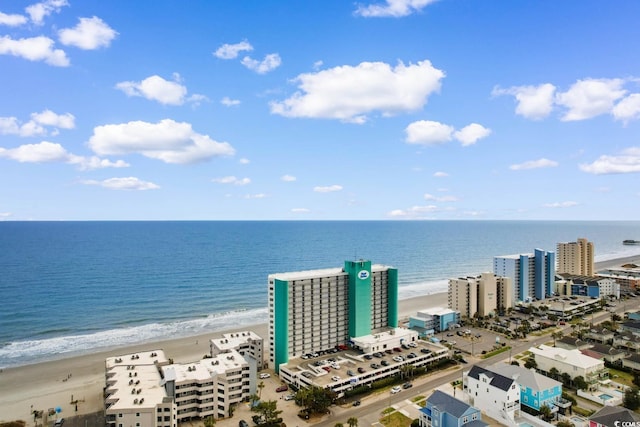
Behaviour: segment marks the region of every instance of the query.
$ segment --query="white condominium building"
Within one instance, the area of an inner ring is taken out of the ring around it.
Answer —
[[[246,358],[251,364],[251,359],[256,362],[256,370],[263,370],[264,358],[263,349],[264,345],[263,338],[251,331],[238,332],[223,334],[222,338],[210,339],[210,353],[214,357],[222,353],[226,353],[234,349]]]
[[[372,265],[370,261],[360,260],[356,261],[345,261],[344,267],[295,272],[272,274],[268,276],[269,338],[268,362],[277,373],[281,364],[288,362],[290,358],[298,358],[306,354],[331,349],[348,344],[352,338],[368,335],[389,328],[397,327],[398,318],[397,299],[397,288],[398,278],[397,269],[382,265]]]
[[[107,427],[127,427],[132,426],[143,427],[177,427],[177,407],[173,400],[167,395],[159,368],[169,363],[162,350],[155,350],[107,358],[105,362],[105,371],[106,383],[104,391],[105,399],[105,414]]]
[[[575,242],[562,242],[557,244],[557,274],[568,274],[586,276],[594,276],[595,272],[594,263],[594,244],[584,238],[580,238]]]
[[[459,312],[461,316],[468,317],[474,317],[476,314],[483,317],[498,312],[502,312],[512,306],[513,296],[513,288],[511,278],[498,276],[492,273],[485,272],[476,277],[468,277],[453,279],[449,279],[448,292],[448,304],[449,308]]]

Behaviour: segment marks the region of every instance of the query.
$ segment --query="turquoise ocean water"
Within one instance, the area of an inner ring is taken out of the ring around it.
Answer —
[[[399,270],[399,292],[402,299],[446,290],[447,278],[492,271],[492,256],[531,252],[536,248],[555,250],[555,243],[585,237],[596,244],[596,261],[640,254],[640,246],[623,246],[622,239],[640,239],[640,222],[470,221],[205,221],[201,222],[0,222],[0,367],[17,366],[124,345],[200,334],[267,321],[267,276],[271,273],[343,266],[344,260],[364,258],[376,263],[394,266]]]

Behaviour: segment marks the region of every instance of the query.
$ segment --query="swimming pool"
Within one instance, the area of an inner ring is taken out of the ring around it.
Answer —
[[[602,394],[600,394],[599,397],[601,400],[608,400],[613,398],[614,397],[608,394],[604,393]]]

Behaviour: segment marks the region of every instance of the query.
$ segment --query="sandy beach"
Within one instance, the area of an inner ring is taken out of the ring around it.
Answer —
[[[209,340],[236,330],[217,331],[203,335],[131,346],[85,355],[20,367],[6,369],[0,373],[0,421],[22,420],[32,421],[31,409],[44,410],[57,407],[62,408],[62,416],[70,416],[95,412],[101,410],[103,406],[102,393],[104,385],[104,364],[107,357],[147,350],[162,349],[168,357],[179,363],[194,361],[209,353]],[[399,301],[399,312],[402,320],[422,309],[447,306],[447,293],[436,293]],[[632,262],[640,265],[640,254],[636,256],[605,261],[596,263],[596,269],[602,269]],[[242,329],[251,330],[267,339],[267,324],[256,324]],[[78,400],[77,411],[71,400]]]

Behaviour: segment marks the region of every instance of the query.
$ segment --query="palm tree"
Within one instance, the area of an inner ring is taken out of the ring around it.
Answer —
[[[257,386],[259,390],[259,394],[258,395],[259,399],[261,399],[261,393],[263,389],[265,386],[264,381],[260,381],[258,385]]]
[[[347,421],[348,426],[351,427],[357,427],[358,425],[358,419],[355,417],[350,417]]]
[[[563,332],[561,331],[555,331],[557,332],[553,332],[551,335],[554,341],[554,348],[556,345],[556,341],[558,338],[558,340],[562,338],[563,336]]]

